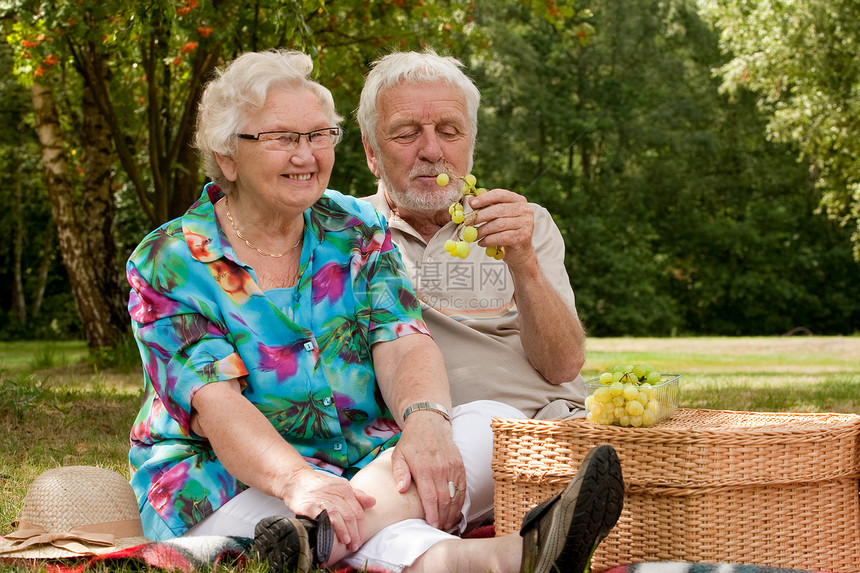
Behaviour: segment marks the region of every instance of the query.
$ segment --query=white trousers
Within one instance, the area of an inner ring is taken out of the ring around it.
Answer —
[[[463,532],[469,524],[478,524],[493,512],[492,442],[491,417],[526,418],[524,414],[515,408],[499,402],[482,400],[455,407],[452,412],[452,428],[454,441],[460,450],[464,462],[467,485],[459,532]],[[342,562],[360,570],[370,565],[398,572],[410,565],[422,554],[438,542],[456,538],[453,534],[436,529],[422,519],[409,519],[386,527],[368,540],[359,551],[348,556]],[[185,536],[224,535],[254,537],[254,526],[263,518],[274,515],[294,516],[282,499],[270,496],[255,488],[249,488],[232,499],[216,511],[188,530]]]

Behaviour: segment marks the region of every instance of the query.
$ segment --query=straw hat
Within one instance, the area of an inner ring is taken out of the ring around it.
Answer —
[[[85,466],[67,466],[45,471],[34,480],[25,496],[17,530],[0,538],[0,557],[54,559],[105,554],[148,542],[144,537],[136,498],[128,481],[117,473],[107,469]]]

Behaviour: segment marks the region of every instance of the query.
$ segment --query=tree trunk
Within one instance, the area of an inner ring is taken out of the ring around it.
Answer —
[[[179,152],[178,163],[183,168],[173,168],[173,190],[170,199],[168,218],[174,218],[183,214],[200,196],[201,189],[200,170],[199,166],[200,162],[197,150],[193,146],[191,137],[183,141],[184,145]]]
[[[13,243],[13,288],[12,313],[17,316],[18,320],[22,325],[26,325],[27,321],[26,303],[23,284],[22,267],[23,247],[25,230],[24,225],[24,218],[22,212],[22,193],[21,189],[20,176],[15,176],[14,203],[14,208],[17,212]]]
[[[101,290],[99,277],[107,273],[102,269],[96,269],[97,258],[90,250],[80,222],[63,146],[64,137],[59,123],[55,100],[50,90],[38,82],[34,82],[31,92],[36,121],[36,128],[41,146],[46,185],[51,202],[52,214],[56,224],[60,249],[88,345],[91,350],[106,347],[114,347],[117,341],[117,332],[112,321],[111,306]]]
[[[197,149],[193,146],[194,134],[194,127],[200,100],[206,83],[215,70],[220,52],[219,45],[200,46],[195,59],[192,76],[193,81],[189,82],[189,94],[186,107],[182,115],[179,128],[171,148],[171,156],[175,156],[175,164],[170,166],[173,177],[173,186],[170,195],[168,218],[174,218],[184,213],[192,203],[199,198],[201,187],[200,160]]]
[[[121,287],[126,283],[117,260],[117,251],[113,233],[115,206],[111,184],[112,167],[115,158],[112,152],[109,127],[98,107],[90,89],[85,88],[83,98],[84,117],[82,129],[84,150],[83,157],[84,182],[83,205],[83,237],[92,256],[97,282],[96,290],[100,292],[111,313],[111,324],[119,331],[127,330],[130,323],[127,311],[127,290]]]
[[[45,232],[46,234],[41,256],[39,268],[37,285],[31,306],[31,314],[34,319],[38,318],[40,314],[48,281],[50,268],[54,257],[55,233],[55,228],[50,224]]]
[[[93,92],[94,102],[102,114],[120,160],[136,191],[143,211],[154,225],[159,225],[184,213],[200,195],[200,161],[193,144],[195,123],[199,102],[205,83],[211,76],[217,65],[221,46],[216,43],[203,43],[196,49],[191,76],[181,81],[189,87],[184,108],[177,118],[172,114],[170,96],[174,79],[171,68],[163,63],[168,53],[165,42],[159,41],[166,36],[164,14],[153,10],[149,36],[141,55],[141,63],[148,79],[147,146],[148,168],[151,175],[151,189],[146,185],[136,158],[138,151],[122,128],[110,94],[107,62],[95,42],[89,42],[74,49],[76,61],[89,89]]]

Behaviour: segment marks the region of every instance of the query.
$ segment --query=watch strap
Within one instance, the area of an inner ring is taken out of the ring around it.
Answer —
[[[450,422],[451,418],[450,414],[446,407],[438,403],[427,401],[423,401],[414,403],[407,407],[403,414],[403,420],[405,421],[409,415],[416,411],[425,410],[434,412],[440,415]]]

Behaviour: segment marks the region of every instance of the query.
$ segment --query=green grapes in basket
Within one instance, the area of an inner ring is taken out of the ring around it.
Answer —
[[[586,382],[588,393],[585,403],[587,411],[586,420],[593,423],[611,425],[639,427],[652,426],[669,417],[677,410],[678,404],[680,374],[662,374],[647,364],[635,365],[617,365],[608,371],[601,373],[599,377]]]

